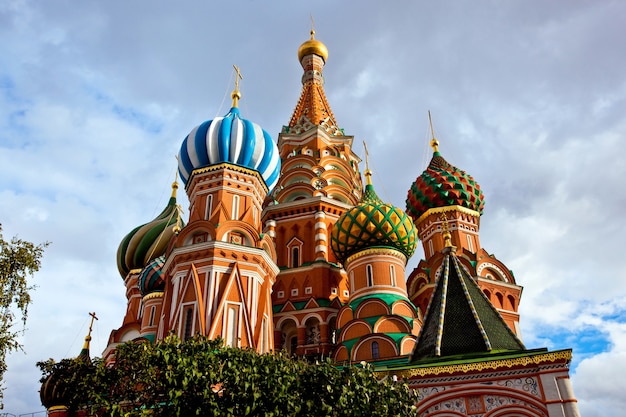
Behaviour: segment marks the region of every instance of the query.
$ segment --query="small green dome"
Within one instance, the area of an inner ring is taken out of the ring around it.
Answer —
[[[180,230],[182,221],[179,220],[176,198],[175,194],[178,187],[177,182],[172,185],[173,190],[172,195],[163,211],[152,221],[137,227],[127,234],[119,245],[117,253],[117,265],[121,276],[125,278],[131,270],[138,269],[142,269],[152,260],[164,254],[170,239]]]
[[[350,256],[364,249],[375,247],[383,247],[396,249],[405,255],[408,259],[414,253],[417,243],[417,233],[413,222],[407,214],[395,206],[382,202],[375,192],[371,184],[367,184],[362,198],[359,204],[342,215],[334,225],[331,232],[331,248],[339,261],[343,263]]]

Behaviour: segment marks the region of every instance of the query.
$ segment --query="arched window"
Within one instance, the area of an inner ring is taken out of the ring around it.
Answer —
[[[302,252],[303,242],[299,239],[297,237],[293,237],[286,246],[287,246],[287,254],[288,258],[287,263],[288,267],[292,268],[296,268],[302,265]]]
[[[515,299],[512,295],[508,295],[507,298],[511,307],[511,310],[515,311],[516,309],[515,303],[516,305]]]
[[[377,341],[373,341],[371,345],[371,353],[372,359],[379,359],[380,355],[379,350],[379,345]]]
[[[366,267],[366,273],[367,285],[368,287],[372,287],[374,285],[373,282],[373,273],[372,266],[368,264]]]
[[[496,293],[496,295],[499,305],[498,307],[502,308],[504,307],[503,296],[501,293]]]

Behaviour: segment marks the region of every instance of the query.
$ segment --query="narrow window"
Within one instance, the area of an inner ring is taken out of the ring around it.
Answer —
[[[471,235],[467,235],[467,237],[468,249],[472,252],[474,252],[473,246],[472,237]]]
[[[429,240],[428,244],[429,252],[429,257],[433,256],[434,254],[433,244],[432,240]]]
[[[188,307],[185,312],[184,332],[183,336],[183,340],[187,340],[191,337],[192,333],[193,321],[193,309],[192,307]]]
[[[396,285],[396,280],[395,269],[393,265],[390,265],[390,269],[391,285],[395,287],[397,284]]]
[[[155,316],[156,308],[157,307],[153,306],[152,305],[149,318],[149,322],[148,326],[153,326],[154,324],[154,320]]]
[[[367,285],[368,287],[372,287],[373,285],[373,273],[371,264],[366,266],[366,271]]]
[[[231,347],[237,347],[237,336],[238,336],[237,332],[238,328],[237,311],[237,307],[229,307],[227,315],[227,325],[226,344]]]
[[[299,247],[292,247],[291,253],[292,255],[292,268],[296,268],[300,265],[299,258],[300,256]]]
[[[379,345],[377,341],[373,341],[371,345],[371,353],[372,359],[379,359],[380,356],[379,351]]]
[[[231,218],[234,220],[237,220],[239,216],[239,197],[240,196],[237,195],[233,196],[232,207],[232,214]]]
[[[211,194],[210,193],[207,197],[206,204],[205,219],[209,221],[212,211],[213,199],[213,195]]]

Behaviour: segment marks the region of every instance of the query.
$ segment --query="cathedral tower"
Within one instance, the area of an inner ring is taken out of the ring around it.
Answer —
[[[442,229],[446,224],[459,261],[477,281],[482,290],[497,309],[513,332],[520,336],[518,308],[522,290],[516,283],[512,272],[494,256],[481,247],[479,236],[480,217],[484,207],[484,197],[479,185],[469,174],[447,162],[439,151],[439,142],[433,137],[431,144],[434,150],[432,158],[426,170],[417,178],[408,191],[407,204],[407,213],[413,218],[423,245],[425,257],[411,273],[408,280],[409,297],[423,312],[427,307],[437,279],[441,274],[444,257],[442,251],[444,244]]]
[[[298,58],[304,71],[302,78],[302,92],[289,123],[279,135],[278,144],[282,165],[280,178],[274,192],[270,194],[263,215],[263,221],[276,242],[277,262],[280,269],[272,296],[274,308],[276,347],[301,355],[328,355],[332,351],[337,311],[350,295],[345,272],[329,249],[329,230],[343,213],[358,202],[362,192],[362,184],[358,167],[360,160],[352,150],[353,137],[345,135],[338,125],[324,93],[323,68],[328,57],[326,45],[316,39],[312,30],[311,38],[302,44],[298,51]]]
[[[270,293],[278,272],[273,242],[269,235],[263,233],[261,219],[262,205],[268,193],[276,184],[280,168],[280,162],[277,149],[269,134],[256,124],[240,116],[238,101],[241,97],[238,86],[240,71],[235,67],[237,74],[232,107],[225,116],[204,122],[192,130],[182,143],[178,158],[180,175],[190,202],[189,222],[172,241],[162,269],[167,278],[164,293],[164,301],[156,338],[161,339],[173,331],[185,340],[198,332],[213,339],[221,336],[229,346],[253,348],[260,352],[273,350],[272,314]]]

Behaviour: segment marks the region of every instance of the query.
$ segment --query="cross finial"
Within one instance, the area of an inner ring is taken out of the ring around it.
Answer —
[[[94,320],[98,320],[98,317],[97,317],[95,312],[90,312],[89,314],[91,317],[90,325],[89,327],[88,334],[85,338],[85,346],[88,347],[91,340],[91,336]]]
[[[311,33],[311,39],[314,39],[315,31],[315,24],[313,15],[311,13],[310,17],[311,21],[311,30],[310,35]]]
[[[364,173],[364,174],[366,178],[366,183],[367,185],[371,185],[371,177],[372,173],[370,169],[369,168],[369,153],[365,141],[363,141],[363,144],[365,153],[365,157],[366,169]]]
[[[238,107],[238,101],[241,97],[241,94],[239,90],[239,80],[243,80],[243,77],[240,70],[238,66],[233,64],[233,67],[236,73],[235,78],[235,88],[232,93],[231,96],[233,100],[233,104],[232,107]]]

